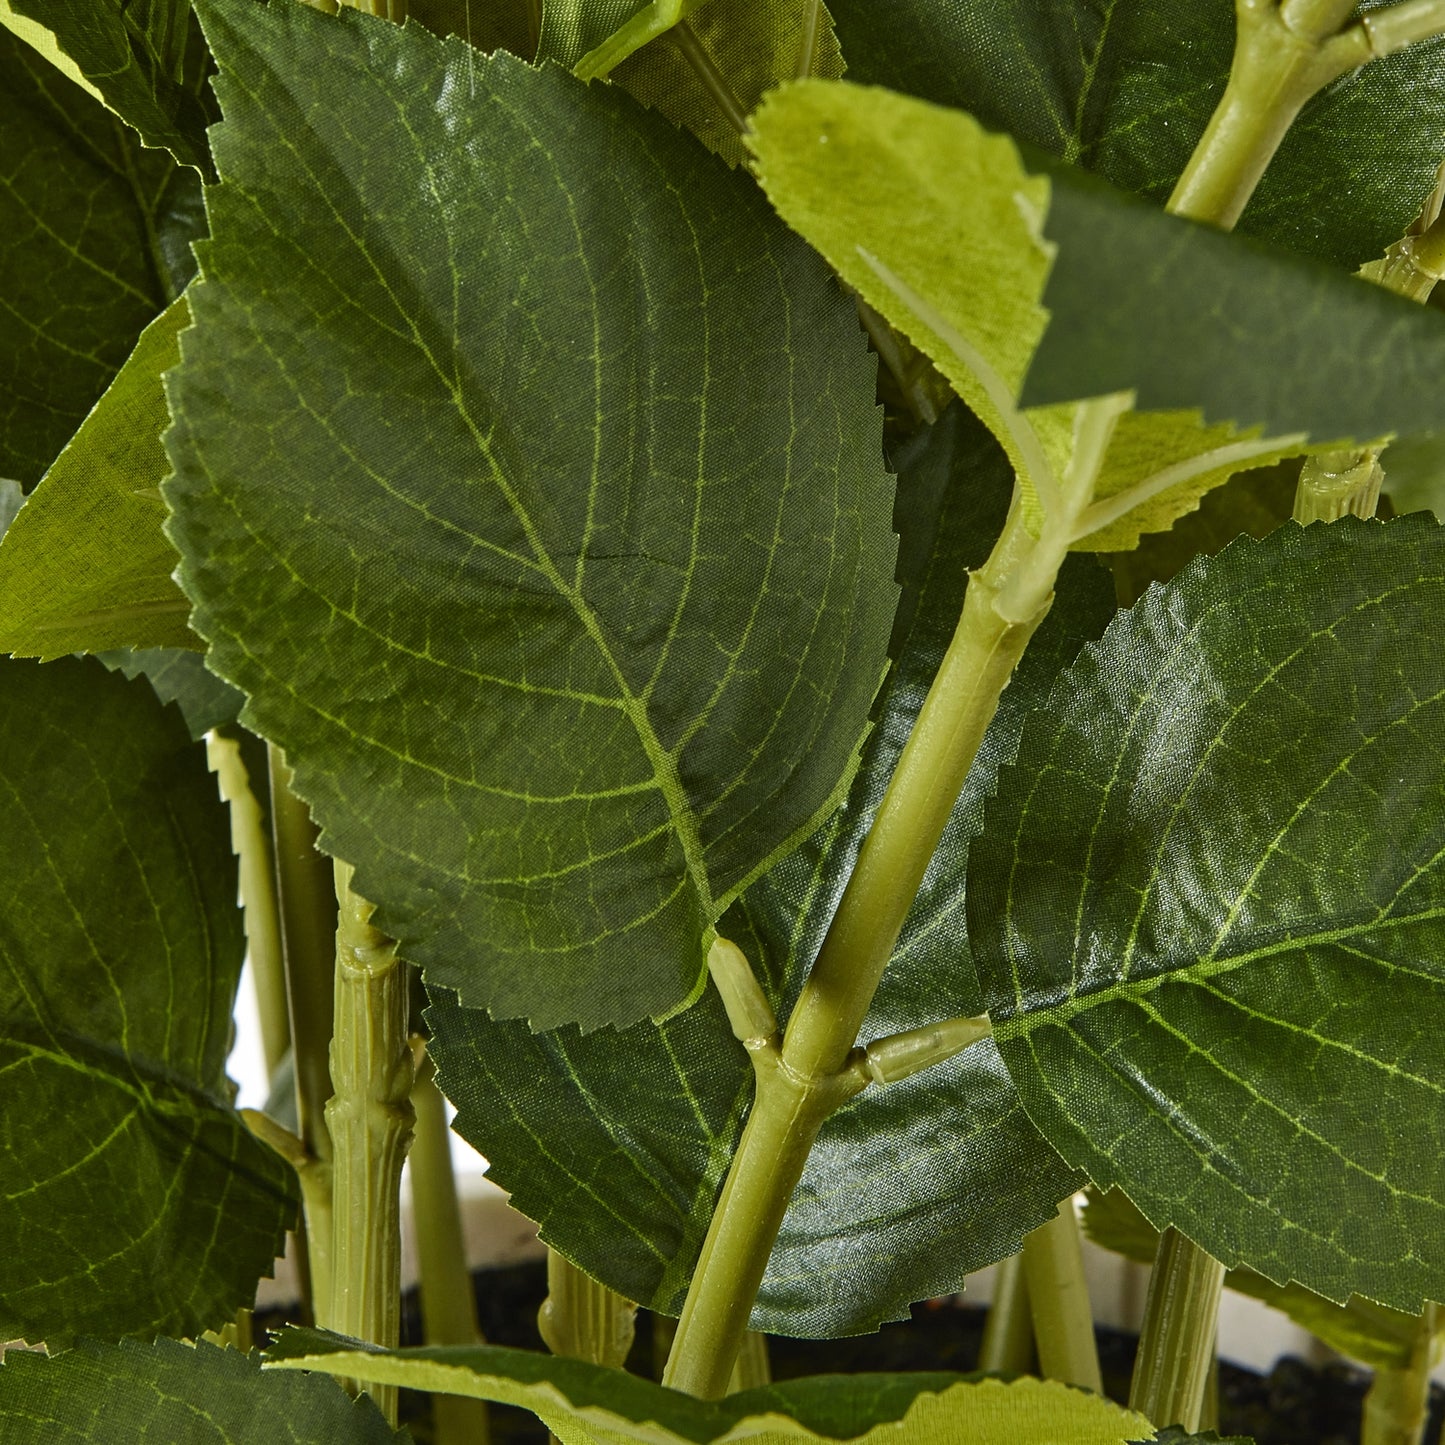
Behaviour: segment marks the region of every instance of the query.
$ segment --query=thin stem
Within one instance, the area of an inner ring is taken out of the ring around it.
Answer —
[[[796,72],[796,79],[806,79],[811,76],[817,52],[823,7],[822,0],[806,0]]]
[[[1445,0],[1408,0],[1404,3],[1370,12],[1361,17],[1360,25],[1368,35],[1374,55],[1380,58],[1424,40],[1436,37],[1445,32]]]
[[[855,302],[861,322],[876,352],[896,384],[919,424],[931,424],[937,420],[939,413],[926,384],[928,369],[906,340],[897,333],[887,321],[859,295],[855,294]]]
[[[290,1047],[290,1029],[276,875],[263,815],[256,794],[256,784],[267,785],[267,779],[250,779],[237,738],[215,729],[206,735],[208,762],[230,811],[232,846],[238,860],[240,893],[249,961],[257,1000],[267,1078],[272,1079]]]
[[[764,1387],[772,1382],[772,1375],[766,1334],[750,1330],[745,1335],[730,1379],[727,1394]]]
[[[292,775],[279,748],[268,747],[274,855],[300,1135],[308,1172],[303,1178],[304,1241],[298,1233],[303,1276],[314,1310],[324,1310],[330,1295],[330,1247],[332,1235],[330,1195],[331,1144],[324,1112],[332,1091],[328,1060],[332,1029],[336,910],[331,862],[316,849],[317,830],[306,806],[291,790]]]
[[[443,1096],[435,1085],[433,1061],[413,1042],[419,1062],[411,1097],[416,1119],[410,1166],[413,1232],[416,1245],[424,1336],[428,1345],[468,1345],[481,1342],[474,1291],[468,1266]],[[490,1436],[486,1401],[435,1393],[432,1398],[435,1445],[485,1445]]]
[[[392,1348],[400,1342],[400,1180],[415,1118],[410,1098],[415,1069],[408,1036],[409,980],[406,967],[397,958],[394,944],[369,923],[374,907],[351,889],[351,865],[335,862],[335,887],[339,910],[336,936],[334,1025],[330,1066],[336,1090],[325,1111],[333,1146],[332,1171],[333,1188],[332,1285],[330,1304],[319,1323],[349,1336]],[[391,1423],[396,1423],[396,1387],[373,1387],[376,1402]]]
[[[1042,1376],[1101,1393],[1103,1388],[1092,1315],[1083,1265],[1081,1235],[1072,1196],[1061,1202],[1054,1218],[1024,1237],[1022,1256],[1034,1333]]]
[[[1442,1307],[1430,1303],[1424,1310],[1409,1363],[1401,1368],[1377,1368],[1363,1407],[1361,1445],[1420,1445],[1428,1419],[1432,1371],[1439,1362],[1441,1341]]]
[[[1204,1396],[1214,1360],[1219,1308],[1225,1272],[1223,1265],[1172,1227],[1161,1235],[1151,1280],[1128,1404],[1161,1428],[1176,1424],[1191,1432],[1200,1427]]]
[[[978,1369],[992,1373],[1020,1375],[1031,1372],[1035,1358],[1035,1346],[1027,1280],[1021,1253],[1001,1261],[995,1272],[993,1293],[979,1352]]]
[[[741,136],[748,132],[746,109],[712,58],[689,20],[684,17],[666,33],[696,74],[724,119]]]

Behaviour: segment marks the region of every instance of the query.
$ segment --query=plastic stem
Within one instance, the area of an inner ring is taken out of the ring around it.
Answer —
[[[983,1334],[977,1367],[986,1372],[1017,1375],[1029,1373],[1035,1362],[1035,1345],[1027,1279],[1021,1254],[1016,1254],[1000,1262],[996,1269],[992,1299]]]
[[[1072,1196],[1061,1202],[1054,1218],[1024,1237],[1022,1257],[1041,1375],[1102,1394],[1102,1380],[1087,1285],[1084,1274],[1080,1228]]]
[[[1443,1311],[1440,1305],[1428,1304],[1424,1312],[1409,1363],[1401,1368],[1377,1368],[1363,1407],[1361,1445],[1420,1445],[1428,1419],[1432,1371],[1439,1362]]]

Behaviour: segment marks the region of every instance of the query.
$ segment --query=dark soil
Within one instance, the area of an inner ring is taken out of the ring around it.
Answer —
[[[1251,1436],[1258,1445],[1358,1445],[1362,1399],[1370,1381],[1368,1372],[1340,1362],[1315,1368],[1294,1357],[1284,1357],[1266,1377],[1223,1362],[1220,1367],[1220,1434]],[[877,1334],[834,1341],[769,1339],[770,1359],[775,1380],[842,1371],[973,1370],[982,1334],[984,1310],[946,1299],[915,1306],[912,1321],[886,1326]],[[545,1293],[545,1265],[535,1262],[496,1270],[478,1271],[474,1277],[481,1326],[489,1343],[542,1350],[535,1317]],[[1120,1401],[1126,1398],[1137,1340],[1122,1332],[1101,1327],[1098,1339],[1107,1394]],[[501,1406],[492,1406],[492,1445],[546,1445],[547,1433],[528,1412]],[[654,1376],[653,1315],[639,1310],[637,1339],[626,1366],[639,1375]],[[420,1442],[428,1442],[427,1396],[402,1392],[402,1418]],[[403,1343],[420,1343],[422,1329],[414,1290],[403,1301]],[[1436,1385],[1424,1445],[1441,1445],[1445,1392]],[[275,1328],[286,1321],[278,1315],[257,1316],[257,1326]]]

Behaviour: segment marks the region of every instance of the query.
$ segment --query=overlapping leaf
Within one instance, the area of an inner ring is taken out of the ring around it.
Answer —
[[[954,1440],[1007,1440],[1012,1445],[1118,1445],[1155,1434],[1143,1417],[1092,1394],[1052,1382],[927,1373],[838,1375],[801,1379],[737,1393],[718,1401],[699,1400],[625,1373],[580,1361],[497,1347],[458,1347],[388,1351],[317,1331],[287,1329],[268,1355],[268,1371],[306,1369],[497,1401],[533,1410],[566,1445],[722,1445],[761,1438],[772,1441],[855,1440],[869,1444],[935,1445]]]
[[[1187,161],[1224,89],[1233,49],[1234,7],[1230,0],[1149,0],[1125,5],[1084,0],[1043,5],[1027,0],[839,0],[832,7],[852,77],[971,111],[987,123],[1162,205]],[[1365,67],[1317,96],[1290,130],[1239,225],[1240,231],[1352,268],[1379,256],[1412,222],[1445,154],[1445,45],[1434,40]]]
[[[1445,725],[1445,663],[1435,641],[1445,623],[1445,532],[1430,518],[1417,518],[1278,530],[1261,542],[1242,540],[1150,593],[1062,678],[1047,709],[1033,715],[969,858],[969,932],[1001,1052],[1033,1118],[1054,1145],[1101,1186],[1121,1185],[1156,1228],[1174,1224],[1218,1258],[1342,1302],[1353,1292],[1410,1313],[1445,1290],[1445,1188],[1436,1164],[1445,1138],[1445,1058],[1433,1020],[1444,1000],[1445,772],[1438,740]]]
[[[193,738],[199,740],[211,729],[236,722],[244,702],[240,693],[207,669],[201,654],[185,649],[153,648],[104,652],[96,655],[107,667],[129,678],[145,677],[163,703],[174,702],[179,708]]]
[[[754,148],[764,186],[784,217],[824,253],[849,283],[925,351],[999,438],[1026,483],[1035,510],[1050,480],[1063,476],[1072,446],[1073,407],[1055,405],[1022,411],[1018,400],[1027,375],[1031,385],[1044,358],[1063,357],[1055,368],[1071,380],[1044,400],[1063,401],[1112,389],[1146,388],[1135,371],[1105,386],[1073,359],[1077,343],[1058,317],[1045,329],[1057,282],[1044,280],[1061,265],[1040,230],[1044,226],[1065,256],[1101,244],[1109,227],[1130,238],[1156,215],[1068,170],[1047,177],[1027,172],[1012,141],[986,132],[973,118],[881,90],[815,82],[775,91],[755,117]],[[1116,430],[1079,544],[1093,550],[1129,548],[1144,530],[1162,530],[1243,464],[1259,465],[1302,448],[1302,433],[1317,420],[1297,399],[1237,417],[1207,393],[1178,388],[1156,404],[1184,410],[1124,415]],[[1136,256],[1134,273],[1110,272],[1091,292],[1092,314],[1082,319],[1071,310],[1066,327],[1082,326],[1092,339],[1103,325],[1133,336],[1156,325],[1154,291],[1141,285]],[[1283,291],[1298,300],[1303,264],[1250,253],[1241,262],[1249,300]],[[1081,189],[1095,206],[1061,229],[1054,216],[1061,198]],[[1210,324],[1209,299],[1190,290],[1199,332]],[[1274,438],[1240,432],[1233,422],[1263,422]],[[1310,342],[1328,345],[1328,328],[1315,317]],[[1345,392],[1345,379],[1313,382],[1316,391]],[[1204,402],[1215,424],[1206,427],[1193,409]],[[1239,367],[1216,346],[1209,359]],[[1445,329],[1435,339],[1445,354]]]
[[[167,511],[159,487],[169,469],[160,437],[170,421],[160,375],[179,360],[177,336],[190,317],[183,297],[147,327],[125,365],[47,473],[0,544],[0,651],[46,658],[118,647],[200,647],[200,641],[187,625],[190,604],[171,576],[180,559],[162,529]]]
[[[214,668],[250,695],[250,722],[286,748],[302,792],[406,954],[470,1002],[536,1025],[625,1023],[678,1006],[699,984],[710,927],[738,890],[815,828],[841,795],[881,673],[894,602],[890,480],[881,465],[872,365],[851,309],[816,259],[772,217],[755,187],[617,90],[353,15],[210,0],[200,10],[219,62],[224,124],[211,133],[222,177],[181,367],[171,375],[174,535]]]
[[[232,1108],[225,1070],[233,1002],[244,950],[228,819],[204,760],[175,711],[163,708],[148,685],[109,674],[94,660],[0,663],[0,735],[6,740],[0,811],[6,865],[0,883],[0,1062],[6,1078],[6,1127],[0,1141],[0,1226],[7,1244],[0,1261],[0,1337],[65,1346],[75,1334],[194,1333],[222,1322],[251,1297],[258,1277],[269,1270],[292,1213],[292,1180],[285,1166],[251,1137]]]
[[[404,1445],[412,1436],[391,1428],[368,1396],[353,1400],[337,1382],[321,1375],[261,1373],[260,1359],[204,1343],[192,1346],[164,1338],[152,1344],[129,1340],[113,1346],[88,1340],[57,1358],[24,1351],[9,1352],[0,1366],[0,1433],[8,1445],[95,1445],[103,1440],[133,1445],[332,1445]]]
[[[136,136],[9,30],[0,27],[0,210],[0,446],[0,473],[33,487],[128,357],[141,330],[179,294],[194,267],[188,243],[204,229],[199,177],[161,152],[143,150]]]
[[[208,174],[210,160],[204,131],[212,119],[205,86],[207,68],[205,48],[188,0],[148,0],[142,4],[121,0],[0,0],[5,10],[22,21],[12,28],[28,39],[27,21],[48,33],[59,50],[110,109],[137,131],[147,146],[167,149],[182,163]]]
[[[584,1036],[571,1029],[535,1036],[436,994],[429,1016],[443,1087],[459,1106],[457,1128],[491,1160],[491,1172],[552,1244],[624,1294],[663,1311],[678,1311],[752,1092],[752,1071],[712,989],[690,1010],[663,1024]],[[864,1093],[826,1124],[783,1225],[753,1317],[754,1327],[800,1336],[856,1333],[905,1314],[911,1301],[957,1289],[966,1273],[1007,1254],[1076,1184],[1023,1118],[995,1049],[983,1042],[947,1064],[898,1084]],[[906,585],[879,720],[845,807],[793,855],[751,887],[723,920],[721,931],[745,948],[781,1016],[790,1009],[834,911],[859,846],[959,614],[968,567],[981,564],[1002,522],[1011,489],[1007,463],[978,422],[956,407],[899,456],[900,577]],[[967,847],[999,763],[1011,755],[1023,716],[1086,638],[1098,635],[1112,612],[1109,578],[1091,559],[1072,559],[1063,571],[1054,608],[1004,699],[864,1027],[868,1038],[981,1009],[964,930],[962,882]]]
[[[1333,1303],[1297,1285],[1277,1285],[1249,1269],[1234,1269],[1226,1275],[1226,1286],[1279,1310],[1335,1350],[1374,1368],[1401,1369],[1408,1367],[1420,1334],[1420,1318],[1354,1296],[1344,1306]],[[1092,1241],[1138,1262],[1153,1265],[1160,1235],[1121,1191],[1091,1192],[1083,1216],[1084,1228]]]

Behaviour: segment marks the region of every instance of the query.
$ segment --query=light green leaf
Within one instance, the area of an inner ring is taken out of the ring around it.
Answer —
[[[611,69],[653,39],[661,35],[703,4],[705,0],[543,0],[542,21],[536,61],[553,60],[587,80],[606,76]]]
[[[888,0],[835,0],[832,7],[852,77],[970,111],[986,123],[1162,205],[1223,92],[1234,46],[1233,0],[1133,0],[1128,4],[1102,4],[1097,0]],[[1445,44],[1420,44],[1348,76],[1316,97],[1292,126],[1239,224],[1241,232],[1353,268],[1377,257],[1406,230],[1431,187],[1445,146]]]
[[[236,722],[244,702],[242,694],[207,669],[202,654],[183,649],[155,648],[111,651],[96,654],[105,666],[132,679],[144,675],[163,703],[175,703],[180,709],[193,739],[200,740],[211,729]]]
[[[0,810],[6,862],[0,887],[0,1065],[5,1075],[6,1128],[0,1140],[0,1234],[0,1337],[65,1346],[78,1334],[194,1333],[222,1322],[252,1297],[258,1276],[268,1273],[293,1212],[291,1172],[249,1134],[232,1108],[225,1071],[233,1005],[244,949],[228,818],[204,759],[176,712],[163,708],[149,686],[112,675],[91,659],[0,663],[0,735],[6,739]]]
[[[103,1441],[126,1445],[357,1445],[410,1445],[410,1434],[390,1427],[367,1395],[354,1401],[338,1383],[321,1375],[263,1375],[259,1359],[233,1350],[163,1339],[150,1344],[132,1340],[113,1345],[88,1340],[55,1359],[27,1351],[9,1351],[0,1367],[0,1434],[8,1445],[96,1445]]]
[[[1234,1269],[1226,1275],[1225,1286],[1279,1310],[1335,1350],[1373,1368],[1402,1369],[1409,1365],[1420,1332],[1420,1319],[1355,1296],[1343,1305],[1333,1303],[1297,1285],[1279,1286],[1248,1269]],[[1153,1265],[1160,1234],[1119,1189],[1103,1193],[1091,1188],[1083,1217],[1085,1231],[1096,1244],[1137,1261]]]
[[[700,48],[706,53],[744,116],[756,108],[766,90],[801,73],[804,47],[811,41],[807,73],[824,78],[840,78],[845,68],[828,11],[818,0],[710,0],[689,19]],[[611,72],[610,78],[639,99],[690,130],[732,165],[746,159],[741,137],[695,69],[678,48],[664,39],[636,51]]]
[[[208,0],[200,11],[219,62],[224,124],[211,133],[221,176],[180,368],[170,374],[173,534],[213,668],[248,694],[247,724],[283,746],[334,853],[357,864],[357,883],[405,954],[468,1002],[545,1025],[630,1023],[681,1005],[699,985],[712,925],[739,891],[816,827],[842,796],[881,674],[894,604],[891,480],[882,469],[873,367],[853,312],[818,261],[778,223],[753,185],[618,91],[356,15]]]
[[[1063,1156],[1103,1187],[1122,1186],[1156,1228],[1173,1224],[1230,1267],[1246,1265],[1279,1284],[1293,1280],[1339,1303],[1353,1292],[1410,1313],[1445,1292],[1445,1184],[1436,1165],[1445,1141],[1445,1065],[1432,1022],[1444,1002],[1445,776],[1438,742],[1445,719],[1445,659],[1435,642],[1445,624],[1445,532],[1429,518],[1280,529],[1261,542],[1241,540],[1149,593],[1062,677],[1046,711],[1034,712],[969,857],[969,931],[1000,1049],[1031,1116]]]
[[[177,337],[191,319],[183,296],[147,327],[125,365],[42,480],[0,543],[0,651],[45,658],[121,647],[198,647],[202,644],[186,623],[191,605],[171,577],[180,559],[161,528],[168,512],[159,488],[169,469],[160,437],[170,421],[160,375],[179,360]]]
[[[55,48],[70,65],[61,67],[69,74],[78,71],[88,89],[138,132],[147,146],[168,149],[178,161],[208,175],[210,170],[205,128],[213,120],[205,85],[208,68],[205,47],[186,0],[0,0],[0,20],[33,44],[36,28],[48,39],[42,52],[56,64]]]
[[[39,480],[127,358],[141,330],[181,292],[194,267],[188,243],[205,229],[199,178],[163,153],[143,150],[134,134],[10,31],[0,27],[0,214],[0,446],[0,471],[29,488]]]
[[[535,1036],[435,993],[428,1015],[442,1086],[459,1106],[456,1128],[490,1159],[490,1172],[553,1245],[620,1292],[663,1312],[678,1312],[752,1093],[752,1070],[711,988],[695,1006],[663,1024],[582,1036],[573,1028]],[[865,1092],[826,1123],[781,1229],[753,1316],[753,1327],[796,1336],[859,1333],[906,1314],[910,1302],[960,1289],[964,1275],[1011,1252],[1077,1183],[1027,1123],[993,1046],[981,1042],[957,1058],[904,1082]],[[723,919],[720,931],[744,947],[781,1018],[790,1010],[825,932],[862,840],[959,615],[968,568],[982,563],[1005,516],[1011,490],[1008,463],[979,423],[957,406],[892,459],[898,469],[899,574],[905,585],[891,651],[897,660],[880,700],[879,717],[845,806],[796,852],[751,887]],[[1113,612],[1108,575],[1091,559],[1076,558],[1063,568],[1056,603],[1010,686],[864,1026],[867,1039],[982,1008],[964,931],[962,879],[967,847],[1000,762],[1011,756],[1023,718],[1086,639],[1098,635]]]
[[[1141,1432],[1152,1440],[1154,1431],[1142,1417],[1093,1394],[1034,1379],[1013,1380],[939,1373],[868,1374],[806,1378],[734,1394],[721,1401],[702,1401],[616,1370],[533,1352],[482,1346],[387,1351],[314,1330],[286,1329],[267,1356],[267,1371],[304,1369],[501,1402],[532,1410],[568,1445],[597,1442],[601,1445],[722,1445],[751,1440],[770,1442],[848,1439],[871,1445],[942,1445],[943,1441],[1006,1440],[1013,1445],[1123,1445]]]

